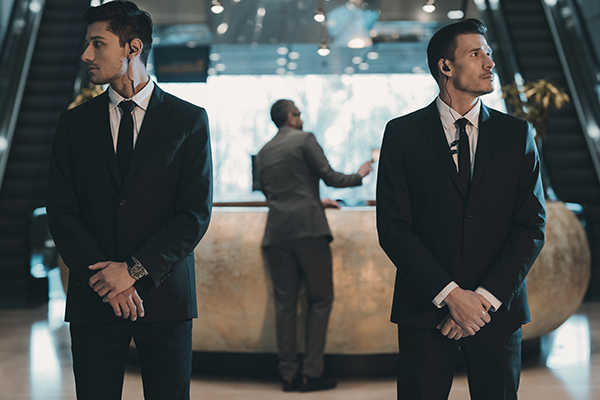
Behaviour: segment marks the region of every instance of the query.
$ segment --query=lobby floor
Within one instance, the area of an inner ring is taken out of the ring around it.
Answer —
[[[75,400],[67,323],[62,322],[64,302],[61,298],[50,301],[48,305],[34,309],[0,310],[0,400]],[[520,400],[585,400],[600,399],[600,303],[584,303],[576,314],[551,335],[542,340],[542,356],[527,359],[524,365],[519,396]],[[226,400],[244,399],[249,400],[301,399],[312,400],[395,400],[395,382],[394,378],[368,379],[341,379],[336,390],[302,394],[281,392],[277,380],[219,377],[194,375],[192,379],[191,399]],[[124,388],[123,400],[143,399],[139,373],[135,367],[128,367]],[[456,376],[450,398],[454,400],[469,399],[465,374],[460,372]]]

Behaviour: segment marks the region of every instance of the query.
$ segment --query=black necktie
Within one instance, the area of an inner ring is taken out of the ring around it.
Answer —
[[[465,129],[468,122],[464,117],[455,122],[459,129],[458,160],[459,175],[461,187],[465,193],[467,192],[471,177],[470,156],[470,151],[469,140]]]
[[[117,147],[116,153],[121,179],[124,180],[127,170],[133,149],[133,120],[131,112],[135,107],[135,103],[132,101],[123,101],[117,106],[122,110],[122,114],[118,132]]]

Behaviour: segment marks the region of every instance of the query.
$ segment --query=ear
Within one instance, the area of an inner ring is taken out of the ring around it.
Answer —
[[[127,57],[130,59],[134,58],[140,54],[143,47],[143,43],[142,42],[139,38],[135,38],[129,42],[129,49]]]
[[[442,58],[438,60],[438,64],[437,64],[440,77],[444,76],[447,79],[452,76],[452,71],[450,67],[447,59],[443,58]]]

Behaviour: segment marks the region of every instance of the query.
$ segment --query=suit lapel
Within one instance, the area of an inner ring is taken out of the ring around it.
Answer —
[[[134,149],[124,184],[131,178],[139,166],[141,161],[160,131],[170,111],[171,107],[169,102],[164,101],[164,92],[156,85],[155,85],[137,140]]]
[[[496,133],[494,121],[490,116],[489,110],[482,102],[480,114],[478,141],[476,150],[473,176],[471,184],[471,191],[476,188],[482,176],[493,150],[495,137],[499,137]]]
[[[111,132],[108,105],[108,92],[106,91],[91,103],[90,114],[90,119],[93,133],[97,140],[102,153],[110,171],[113,177],[120,186],[121,180]]]
[[[457,189],[465,199],[467,194],[462,192],[456,167],[456,165],[449,151],[450,150],[444,131],[437,108],[436,102],[434,100],[424,111],[421,118],[421,127],[436,155],[438,159],[454,184]]]

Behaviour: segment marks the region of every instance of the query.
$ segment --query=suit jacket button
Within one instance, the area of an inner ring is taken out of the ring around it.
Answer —
[[[468,213],[465,213],[465,217],[468,219],[472,217],[472,214]]]
[[[119,203],[120,206],[122,206],[126,205],[127,201],[128,200],[121,200]]]

